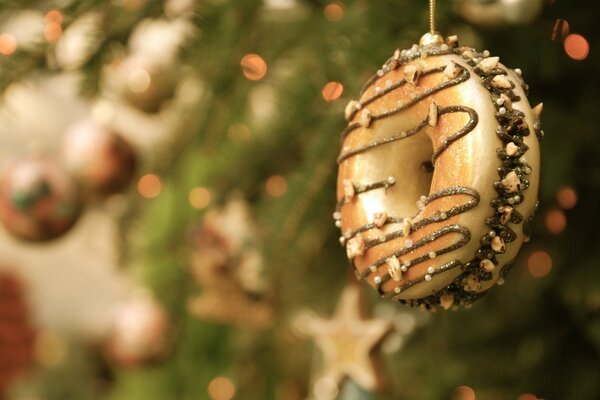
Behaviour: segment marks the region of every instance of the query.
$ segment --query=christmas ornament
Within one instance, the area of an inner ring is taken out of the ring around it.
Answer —
[[[527,99],[528,88],[521,76],[521,71],[508,69],[487,51],[481,52],[459,45],[456,37],[442,38],[433,28],[434,4],[432,0],[432,30],[409,50],[398,50],[367,83],[358,101],[351,101],[346,108],[347,127],[342,134],[343,146],[338,159],[337,210],[333,216],[343,235],[340,239],[358,276],[368,281],[381,295],[410,305],[441,306],[446,309],[455,304],[469,304],[479,298],[496,283],[501,284],[523,242],[529,238],[529,223],[536,207],[539,175],[540,105],[532,110]]]
[[[170,100],[174,96],[177,80],[172,68],[166,63],[160,60],[154,60],[142,54],[133,54],[128,57],[114,66],[114,77],[117,88],[124,100],[140,110],[147,113],[155,113],[160,111],[166,101]]]
[[[362,388],[371,391],[381,388],[383,379],[373,354],[375,349],[391,331],[393,327],[391,322],[385,319],[366,319],[361,290],[357,285],[349,285],[344,290],[341,296],[332,319],[328,320],[309,314],[300,315],[295,323],[297,330],[304,335],[314,338],[316,344],[323,354],[324,364],[322,371],[316,380],[314,390],[318,391],[325,390],[334,383],[334,389],[338,389],[344,378],[349,377]]]
[[[207,213],[201,225],[193,234],[192,271],[203,292],[196,298],[189,301],[189,311],[200,318],[217,322],[262,328],[268,327],[272,320],[272,307],[263,297],[266,285],[261,276],[262,268],[262,258],[257,248],[256,228],[247,205],[243,200],[235,198],[229,201],[222,210]]]
[[[29,313],[25,298],[24,288],[18,278],[6,272],[0,272],[0,398],[3,398],[3,394],[14,381],[32,364],[33,354],[34,331],[28,320]]]
[[[73,176],[84,191],[93,195],[108,195],[123,190],[130,183],[135,171],[136,159],[134,151],[129,143],[118,134],[97,124],[90,120],[84,120],[72,126],[68,131],[65,137],[62,148],[62,156],[65,169]]]
[[[457,12],[467,21],[476,25],[493,26],[524,24],[528,23],[535,19],[540,13],[543,7],[543,0],[494,0],[490,1],[474,0],[462,0],[457,3],[456,8]]]
[[[46,241],[58,238],[69,230],[76,223],[81,211],[81,204],[75,184],[64,171],[48,160],[38,157],[32,157],[17,161],[8,167],[0,177],[0,220],[8,231],[20,239],[31,241]]]
[[[115,312],[112,330],[106,345],[106,350],[109,357],[124,366],[136,366],[160,360],[165,357],[167,350],[169,325],[167,316],[161,305],[145,296],[133,299],[117,308]]]

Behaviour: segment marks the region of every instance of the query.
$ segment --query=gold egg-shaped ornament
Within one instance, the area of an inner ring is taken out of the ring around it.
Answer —
[[[539,142],[543,135],[540,124],[541,104],[533,109],[528,102],[528,88],[519,69],[509,69],[488,52],[460,46],[456,35],[446,38],[431,32],[409,49],[396,51],[364,86],[358,100],[351,100],[344,111],[348,124],[342,133],[342,148],[338,158],[337,207],[334,218],[342,234],[340,240],[358,277],[367,281],[384,297],[429,309],[471,304],[496,284],[502,284],[522,244],[529,239],[530,222],[537,207],[540,164]]]

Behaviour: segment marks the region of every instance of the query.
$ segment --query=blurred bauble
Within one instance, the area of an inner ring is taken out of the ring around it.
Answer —
[[[136,366],[158,361],[166,355],[168,340],[169,325],[167,316],[162,306],[152,300],[145,298],[135,298],[117,308],[114,317],[112,329],[106,345],[107,354],[111,359],[124,366]]]
[[[65,137],[62,148],[62,157],[65,168],[75,179],[86,194],[97,195],[109,195],[125,189],[132,180],[136,165],[136,157],[133,149],[127,141],[116,133],[97,124],[90,120],[84,120],[70,127]]]
[[[33,356],[34,331],[29,322],[29,311],[25,299],[25,291],[19,279],[9,273],[0,271],[0,399],[3,398],[3,394],[10,385],[32,364]]]
[[[115,77],[118,91],[124,100],[139,110],[149,113],[159,112],[165,103],[173,98],[177,83],[177,73],[175,68],[162,61],[156,61],[142,54],[132,54],[127,58],[116,64]]]
[[[58,238],[72,228],[80,216],[81,210],[81,201],[76,185],[69,175],[52,162],[40,157],[31,157],[13,162],[0,176],[0,220],[8,231],[21,240],[38,242],[47,241]]]
[[[496,26],[526,24],[534,20],[540,13],[543,7],[543,0],[494,0],[490,1],[476,0],[459,0],[456,7],[457,13],[469,22],[476,25],[489,26]]]

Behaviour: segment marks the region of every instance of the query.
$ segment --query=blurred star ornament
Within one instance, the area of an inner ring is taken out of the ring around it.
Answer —
[[[521,70],[507,68],[487,50],[480,52],[470,47],[460,46],[456,35],[445,38],[434,30],[435,0],[430,0],[431,30],[409,49],[396,49],[391,57],[365,85],[359,99],[350,101],[344,113],[348,124],[343,133],[343,144],[338,159],[337,206],[334,215],[335,223],[341,230],[340,241],[357,276],[372,285],[382,297],[431,310],[472,304],[496,284],[501,285],[523,243],[529,241],[531,221],[537,207],[540,166],[540,141],[543,136],[540,119],[542,104],[532,108],[528,100],[528,87],[523,79]]]
[[[3,394],[13,382],[31,366],[33,358],[33,346],[35,333],[29,322],[29,311],[26,303],[24,287],[17,277],[7,272],[0,271],[0,399],[3,398]]]
[[[325,391],[330,384],[334,382],[338,389],[345,378],[350,378],[358,385],[364,389],[370,391],[381,389],[383,382],[383,375],[376,360],[374,353],[385,338],[394,329],[391,321],[384,319],[367,319],[364,301],[361,290],[356,284],[349,284],[342,293],[334,314],[331,319],[324,319],[308,313],[301,314],[295,322],[296,329],[304,335],[312,337],[323,355],[323,367],[314,383],[318,391],[321,385]]]
[[[12,162],[0,177],[0,220],[8,231],[16,237],[23,240],[37,242],[47,241],[58,238],[72,228],[80,216],[81,210],[81,201],[76,185],[67,173],[52,162],[40,157],[31,157]]]
[[[496,26],[526,24],[534,20],[540,13],[543,7],[543,0],[494,0],[490,1],[474,0],[460,0],[456,6],[457,13],[469,22],[475,25],[486,26]]]
[[[141,296],[132,299],[118,307],[115,312],[112,329],[106,344],[106,350],[109,357],[122,365],[131,367],[159,361],[166,356],[167,351],[169,328],[168,318],[164,309],[159,303],[149,298]]]
[[[135,171],[136,163],[136,155],[130,144],[122,137],[116,133],[90,120],[83,120],[71,126],[65,136],[62,147],[62,158],[65,168],[75,179],[86,195],[97,196],[105,196],[124,190],[132,179]]]
[[[208,212],[200,226],[192,234],[193,249],[192,260],[192,272],[202,291],[198,297],[189,301],[188,307],[191,313],[200,318],[222,323],[258,328],[265,328],[271,325],[272,317],[272,305],[262,298],[266,285],[262,277],[262,257],[258,249],[256,228],[247,205],[242,199],[234,198],[228,202],[222,210]]]

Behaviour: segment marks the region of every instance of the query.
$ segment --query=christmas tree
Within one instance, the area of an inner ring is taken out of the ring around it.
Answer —
[[[537,399],[592,400],[600,397],[600,273],[596,265],[598,209],[600,142],[591,117],[600,104],[597,94],[599,58],[592,47],[599,37],[594,19],[599,7],[584,1],[500,0],[438,1],[436,16],[439,31],[446,37],[456,35],[460,43],[499,56],[502,64],[520,69],[529,87],[530,104],[544,103],[539,207],[532,225],[531,241],[523,246],[505,283],[468,307],[414,307],[383,299],[364,282],[357,282],[332,217],[336,207],[337,161],[348,101],[358,98],[363,85],[397,50],[410,49],[428,29],[428,1],[407,0],[386,1],[248,0],[114,0],[109,2],[90,0],[0,0],[0,88],[4,96],[0,117],[0,159],[5,167],[0,183],[0,214],[4,227],[0,241],[0,270],[23,270],[37,332],[31,368],[8,387],[0,386],[0,399],[109,399],[113,400],[226,399]],[[51,307],[57,302],[71,313],[58,318]],[[0,359],[0,370],[11,368],[10,359]]]

